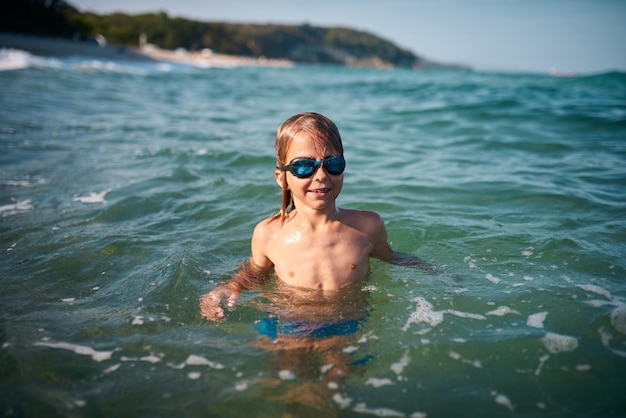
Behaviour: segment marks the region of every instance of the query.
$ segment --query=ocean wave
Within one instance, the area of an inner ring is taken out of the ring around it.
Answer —
[[[59,60],[52,58],[44,58],[33,55],[26,51],[16,49],[2,48],[0,51],[0,71],[19,70],[35,66],[54,67],[60,67],[61,65]]]
[[[120,59],[106,59],[77,55],[66,57],[45,57],[36,55],[24,50],[8,48],[1,48],[0,53],[0,71],[9,71],[22,70],[30,68],[37,68],[89,72],[138,75],[143,76],[165,73],[182,74],[203,74],[209,71],[237,68],[233,66],[212,64],[156,61],[136,61]]]
[[[130,74],[137,75],[146,75],[154,73],[159,73],[180,72],[185,71],[185,66],[177,64],[173,64],[162,62],[134,62],[119,60],[110,60],[78,56],[73,56],[64,58],[46,57],[35,55],[23,50],[7,48],[2,48],[0,51],[0,71],[9,71],[22,70],[30,68],[50,69],[93,72]]]
[[[13,204],[4,205],[0,206],[0,214],[2,217],[14,215],[32,210],[33,208],[32,202],[29,198],[28,200],[19,201]]]
[[[618,79],[622,81],[626,80],[626,71],[622,70],[608,70],[610,71],[599,72],[580,76],[580,78],[590,79],[605,78],[613,78]]]

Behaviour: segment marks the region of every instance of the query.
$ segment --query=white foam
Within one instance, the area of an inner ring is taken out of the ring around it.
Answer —
[[[191,380],[197,380],[201,377],[201,373],[196,371],[192,371],[187,374],[187,377]]]
[[[510,410],[513,411],[513,406],[511,402],[507,396],[494,392],[492,392],[492,396],[494,396],[494,401],[498,404],[502,405],[506,407]]]
[[[381,417],[405,417],[404,413],[388,408],[374,408],[372,409],[367,407],[366,403],[358,403],[353,409],[354,412],[373,415]]]
[[[33,345],[66,350],[72,351],[80,355],[86,355],[91,356],[93,360],[98,362],[110,359],[114,351],[99,351],[95,350],[91,347],[62,342],[57,343],[45,342],[38,342]]]
[[[610,320],[612,325],[616,330],[622,334],[626,335],[626,305],[622,305],[611,312],[610,316]]]
[[[393,385],[394,383],[388,378],[376,378],[372,377],[367,379],[365,383],[366,385],[370,385],[376,388],[383,387],[381,386]]]
[[[610,343],[613,338],[613,336],[603,328],[600,328],[599,333],[600,331],[600,336],[602,344],[608,349],[615,354],[621,357],[622,357],[626,358],[626,351],[618,350],[614,349],[610,347]]]
[[[537,376],[539,376],[543,367],[544,363],[551,357],[549,355],[545,355],[539,358],[539,364],[537,368],[534,373]]]
[[[538,312],[540,313],[530,314],[527,320],[527,325],[534,328],[543,328],[544,326],[544,322],[547,316],[548,312]]]
[[[18,201],[17,203],[0,206],[0,214],[4,217],[13,215],[25,212],[33,209],[30,199],[22,201]]]
[[[421,297],[418,297],[412,300],[416,303],[416,307],[415,311],[411,314],[402,330],[407,331],[409,327],[412,323],[416,323],[425,322],[433,326],[440,324],[443,320],[443,311],[435,312],[433,309],[433,305],[428,302],[428,301]]]
[[[603,288],[596,285],[592,285],[589,284],[585,285],[580,285],[576,286],[586,291],[595,293],[604,296],[608,299],[610,300],[613,298],[610,292]]]
[[[83,203],[104,203],[106,194],[108,194],[110,190],[106,190],[100,193],[92,192],[87,196],[77,196],[73,198],[73,201],[77,201]]]
[[[552,333],[547,333],[541,340],[546,348],[549,352],[554,354],[562,352],[567,352],[574,351],[578,346],[578,341],[575,337],[563,335]]]
[[[349,407],[352,402],[352,398],[349,397],[345,395],[343,395],[339,393],[335,393],[332,398],[335,403],[342,409]]]
[[[451,314],[458,317],[465,318],[480,320],[485,320],[486,318],[485,316],[478,314],[469,313],[461,311],[453,310],[449,310],[449,309],[442,312],[446,313]]]
[[[0,51],[0,71],[15,70],[19,69],[28,68],[32,55],[25,51],[13,49],[2,48]]]
[[[493,283],[494,284],[498,284],[501,280],[498,278],[489,273],[489,274],[486,275],[486,279]]]
[[[18,181],[12,180],[8,180],[6,181],[0,181],[0,184],[7,186],[27,187],[30,187],[30,183],[26,180],[16,180]]]
[[[240,381],[235,383],[235,390],[239,392],[242,392],[248,389],[248,383],[245,379],[244,381]]]
[[[611,301],[594,299],[595,300],[590,300],[584,301],[584,303],[593,307],[597,307],[595,308],[602,307],[608,305],[613,305],[615,304]]]
[[[133,357],[121,356],[120,360],[125,362],[138,361],[142,361],[152,363],[157,363],[161,361],[162,359],[163,358],[155,355],[146,355],[148,356],[138,357]]]
[[[375,335],[370,331],[371,332],[369,332],[361,337],[357,342],[361,344],[367,343],[366,342],[370,339],[377,339],[379,338]]]
[[[167,366],[177,370],[181,370],[185,368],[185,363],[177,364],[171,363],[167,363]]]
[[[293,371],[289,370],[280,370],[278,374],[280,379],[285,380],[294,380],[296,377]]]
[[[214,369],[224,369],[224,365],[220,363],[214,362],[207,359],[201,356],[192,354],[188,356],[185,362],[186,365],[193,366],[206,366],[210,367]]]
[[[476,268],[476,260],[469,256],[467,256],[464,258],[464,262],[467,262],[469,268]]]
[[[599,331],[602,344],[606,347],[609,347],[610,343],[610,342],[612,339],[613,338],[611,334],[608,332],[602,327]]]
[[[517,311],[510,308],[506,306],[501,306],[496,309],[488,312],[487,311],[486,315],[495,316],[503,316],[509,314],[514,314],[518,315],[521,314]]]
[[[433,327],[439,325],[443,320],[443,315],[447,313],[453,315],[463,318],[482,320],[487,319],[483,315],[454,310],[449,309],[441,311],[434,311],[433,305],[422,297],[417,297],[411,301],[416,302],[416,310],[410,315],[402,329],[403,331],[407,331],[411,324],[424,322]],[[422,330],[423,334],[428,331]]]
[[[334,367],[334,364],[332,363],[328,364],[327,364],[323,366],[322,366],[320,370],[321,370],[322,374],[326,374],[329,371]]]
[[[161,357],[154,355],[150,355],[141,357],[140,358],[139,360],[151,363],[157,363],[161,361],[162,359]]]
[[[39,177],[32,178],[28,177],[26,180],[8,180],[0,181],[0,185],[29,188],[30,187],[34,187],[37,185],[47,184],[48,181]]]
[[[85,400],[81,399],[74,399],[72,402],[74,406],[81,408],[86,406],[87,404],[87,402]]]
[[[109,374],[117,370],[121,367],[121,363],[118,363],[105,369],[103,373],[105,374]]]
[[[411,360],[408,349],[406,350],[399,362],[395,363],[392,364],[390,368],[398,376],[402,374],[403,370],[407,367]]]
[[[463,357],[458,353],[450,350],[449,355],[452,359],[460,361],[465,364],[469,364],[476,368],[482,368],[482,364],[480,360],[471,360],[463,359]]]

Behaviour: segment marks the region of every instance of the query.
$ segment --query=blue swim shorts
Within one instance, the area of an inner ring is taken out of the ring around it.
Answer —
[[[275,339],[280,335],[285,335],[297,337],[311,337],[324,338],[334,336],[342,336],[354,334],[358,331],[360,325],[364,322],[366,318],[353,319],[337,322],[327,322],[329,323],[307,321],[285,320],[281,320],[276,314],[269,314],[261,320],[255,321],[254,327],[263,335],[270,337],[271,339]]]

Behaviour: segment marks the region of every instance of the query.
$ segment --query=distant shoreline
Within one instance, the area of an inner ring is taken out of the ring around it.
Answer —
[[[149,45],[141,49],[116,46],[112,45],[100,45],[95,41],[74,41],[60,38],[10,33],[0,33],[0,48],[7,48],[23,50],[38,56],[59,57],[82,56],[113,60],[152,61],[180,63],[201,66],[265,66],[288,67],[295,65],[290,60],[245,57],[213,53],[206,51],[202,53],[190,52],[182,50],[175,51],[165,50]]]
[[[200,66],[260,66],[283,67],[290,67],[294,65],[292,61],[281,59],[268,59],[264,57],[256,58],[214,53],[208,50],[197,52],[192,52],[184,50],[170,51],[149,45],[136,51],[138,53],[157,61],[182,63]]]

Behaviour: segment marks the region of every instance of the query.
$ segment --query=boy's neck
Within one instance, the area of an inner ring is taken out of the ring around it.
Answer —
[[[294,220],[315,230],[323,226],[328,223],[335,221],[338,217],[341,210],[334,205],[332,207],[326,208],[323,210],[316,210],[308,208],[302,209],[297,207]]]

